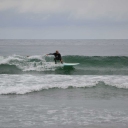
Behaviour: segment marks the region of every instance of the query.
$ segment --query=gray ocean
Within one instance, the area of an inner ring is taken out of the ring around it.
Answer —
[[[24,40],[16,39],[0,39],[0,128],[79,128],[128,128],[128,39],[120,39],[82,40],[38,40],[22,39]],[[79,63],[81,64],[71,67],[65,67],[60,63],[58,61],[56,65],[54,62],[54,56],[50,55],[46,57],[46,54],[55,52],[57,50],[61,53],[63,61],[67,63]]]

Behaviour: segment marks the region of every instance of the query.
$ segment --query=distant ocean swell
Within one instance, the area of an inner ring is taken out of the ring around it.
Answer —
[[[119,89],[123,89],[127,90],[128,88],[128,77],[126,76],[121,76],[115,75],[117,76],[111,75],[98,76],[96,75],[31,75],[27,74],[21,75],[23,74],[17,75],[1,74],[0,77],[0,94],[24,94],[32,92],[36,92],[44,90],[55,89],[55,88],[59,89],[76,88],[101,88],[101,87],[105,89],[107,87],[111,89],[111,90]],[[112,89],[110,88],[114,88]]]
[[[63,68],[61,64],[59,63],[54,65],[53,56],[47,56],[49,57],[39,55],[31,56],[28,57],[24,56],[17,55],[13,55],[11,56],[5,56],[7,57],[0,56],[0,74],[13,74],[30,73],[34,73],[53,74],[63,74],[82,75],[128,75],[128,57],[126,56],[74,56],[69,55],[67,56],[63,56],[63,58],[64,62],[75,63],[80,63],[78,66],[72,67]]]

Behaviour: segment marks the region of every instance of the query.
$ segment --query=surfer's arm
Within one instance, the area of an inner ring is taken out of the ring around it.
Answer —
[[[54,53],[48,53],[50,54],[45,54],[48,55],[54,55]]]

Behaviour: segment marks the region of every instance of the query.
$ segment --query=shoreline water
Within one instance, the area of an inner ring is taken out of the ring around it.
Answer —
[[[122,128],[126,128],[128,126],[127,121],[128,116],[127,101],[127,91],[123,90],[122,91],[116,90],[115,90],[113,94],[111,94],[112,90],[110,88],[106,89],[104,89],[101,87],[96,89],[94,88],[80,89],[82,88],[59,89],[45,90],[28,94],[22,95],[4,95],[0,96],[1,106],[0,112],[1,114],[0,119],[1,117],[0,125],[1,123],[1,128],[7,127],[9,126],[10,128],[17,127],[29,127],[27,128],[42,127],[51,128],[51,127],[55,128],[62,127],[68,128],[70,126],[71,128],[75,127],[79,127],[81,128],[85,127],[89,128],[102,127],[109,128],[110,126],[120,128],[118,127],[122,126]],[[104,91],[99,93],[99,89],[100,90]]]

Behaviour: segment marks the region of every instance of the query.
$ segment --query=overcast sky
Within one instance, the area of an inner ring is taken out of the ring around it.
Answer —
[[[0,0],[0,39],[128,39],[128,0]]]

